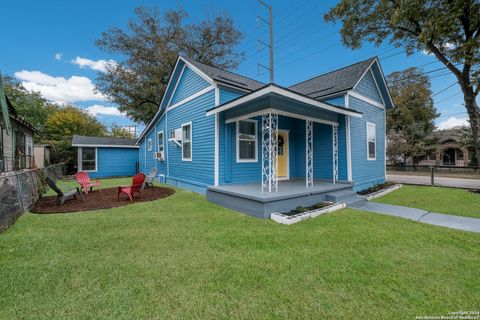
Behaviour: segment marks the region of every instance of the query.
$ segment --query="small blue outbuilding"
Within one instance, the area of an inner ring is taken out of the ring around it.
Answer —
[[[95,137],[74,135],[72,139],[72,146],[76,148],[77,152],[77,170],[89,172],[90,177],[95,178],[100,178],[126,176],[132,176],[137,172],[139,155],[139,147],[135,142],[135,140],[129,139],[110,137]]]

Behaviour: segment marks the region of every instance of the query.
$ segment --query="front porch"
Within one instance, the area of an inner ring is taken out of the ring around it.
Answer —
[[[208,187],[206,195],[207,200],[228,208],[261,218],[269,218],[271,213],[276,212],[287,212],[299,206],[310,206],[326,200],[337,202],[357,196],[352,188],[354,184],[346,182],[337,182],[335,183],[323,180],[314,180],[312,185],[307,187],[305,179],[293,179],[286,181],[278,181],[278,190],[275,192],[261,192],[262,187],[260,183],[256,183],[234,184]]]

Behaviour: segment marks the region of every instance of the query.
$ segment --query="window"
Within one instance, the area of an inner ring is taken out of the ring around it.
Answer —
[[[152,140],[150,139],[148,139],[147,143],[147,147],[148,151],[151,151],[152,149]]]
[[[192,159],[192,123],[182,124],[182,160],[185,161],[191,161]]]
[[[367,133],[366,131],[367,139],[367,148],[368,160],[376,160],[376,128],[375,124],[371,123],[367,123]]]
[[[159,154],[158,159],[160,160],[164,160],[164,133],[163,131],[159,131],[157,135],[157,144],[158,142],[157,150]]]
[[[96,148],[81,148],[81,170],[84,171],[96,171]]]
[[[257,121],[253,120],[243,120],[237,122],[237,162],[257,162],[257,156],[258,152],[257,147]]]

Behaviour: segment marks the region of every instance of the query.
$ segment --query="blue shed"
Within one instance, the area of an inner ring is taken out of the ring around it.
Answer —
[[[121,138],[107,137],[94,137],[74,135],[72,139],[72,146],[77,149],[77,167],[78,171],[84,171],[89,172],[90,177],[95,178],[117,177],[124,176],[133,176],[137,171],[139,155],[139,147],[134,140]]]
[[[378,59],[374,57],[287,87],[272,83],[267,84],[179,56],[157,113],[137,141],[140,146],[139,159],[140,171],[147,172],[155,166],[168,184],[206,194],[207,199],[230,208],[261,217],[268,217],[273,210],[283,212],[300,205],[307,206],[323,200],[344,197],[385,181],[385,111],[394,106]]]

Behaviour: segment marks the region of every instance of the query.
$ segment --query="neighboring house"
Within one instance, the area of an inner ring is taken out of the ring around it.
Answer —
[[[50,165],[51,161],[51,159],[52,145],[46,144],[35,144],[34,146],[34,150],[35,166],[38,168],[43,168]]]
[[[372,58],[288,87],[264,83],[194,61],[180,56],[173,70],[158,112],[147,126],[137,141],[140,145],[139,156],[140,171],[147,172],[155,166],[169,184],[206,194],[208,200],[260,217],[268,217],[272,210],[287,210],[296,206],[316,203],[327,198],[336,199],[340,192],[347,195],[385,181],[385,110],[394,107],[378,59]]]
[[[454,166],[461,167],[469,166],[473,155],[465,147],[461,146],[460,141],[464,131],[461,127],[460,128],[452,129],[435,131],[432,135],[437,141],[437,151],[433,154],[420,161],[418,165]]]
[[[72,139],[72,146],[77,149],[77,168],[79,172],[84,171],[89,172],[90,177],[97,178],[128,176],[132,176],[137,172],[138,160],[138,145],[135,144],[135,140],[121,138],[107,137],[91,137],[74,135]]]
[[[14,107],[6,95],[5,96],[8,107],[11,129],[7,131],[4,121],[0,121],[0,172],[8,172],[32,168],[34,164],[33,145],[33,140],[34,134],[37,130],[18,115]]]

